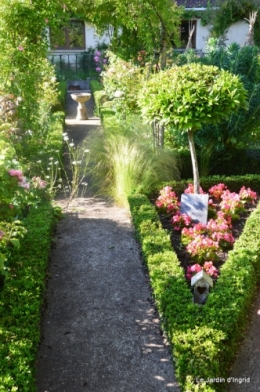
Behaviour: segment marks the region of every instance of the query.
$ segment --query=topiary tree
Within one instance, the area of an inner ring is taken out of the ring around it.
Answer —
[[[180,67],[176,67],[160,72],[147,81],[138,96],[138,103],[140,107],[143,118],[148,122],[152,124],[155,122],[162,126],[173,125],[179,132],[187,132],[192,163],[194,184],[194,193],[199,193],[199,176],[198,165],[193,136],[194,132],[200,129],[206,124],[215,124],[220,122],[236,111],[241,107],[247,110],[247,93],[242,83],[238,77],[216,67],[192,63]]]

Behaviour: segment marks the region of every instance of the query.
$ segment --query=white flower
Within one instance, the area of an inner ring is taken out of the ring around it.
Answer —
[[[68,141],[69,139],[69,137],[68,136],[64,136],[64,141]]]
[[[74,145],[74,143],[70,143],[69,146],[73,147]]]
[[[37,163],[41,163],[43,161],[39,160],[38,159]]]
[[[86,153],[90,153],[88,152],[91,150],[87,149],[83,151]]]
[[[119,98],[123,96],[124,94],[124,92],[120,90],[116,90],[118,91],[115,91],[114,96],[115,98]]]

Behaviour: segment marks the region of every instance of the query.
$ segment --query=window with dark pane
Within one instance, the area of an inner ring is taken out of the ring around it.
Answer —
[[[68,24],[64,27],[60,26],[60,27],[55,29],[51,29],[50,35],[51,43],[51,48],[54,49],[85,49],[85,33],[84,22],[77,20],[70,20]]]
[[[192,48],[196,49],[196,22],[195,20],[191,21],[187,20],[183,20],[181,23],[181,28],[180,26],[181,32],[180,30],[181,38],[181,48],[185,48],[188,42],[189,36],[189,30],[195,23],[195,30],[192,37]]]

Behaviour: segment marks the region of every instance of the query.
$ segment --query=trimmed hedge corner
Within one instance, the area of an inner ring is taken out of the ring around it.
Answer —
[[[221,269],[221,275],[211,292],[205,305],[201,306],[193,303],[191,290],[186,282],[183,270],[172,248],[168,232],[162,228],[155,208],[146,195],[130,195],[129,202],[132,219],[136,232],[137,238],[140,242],[143,256],[148,268],[153,292],[161,318],[162,326],[172,344],[172,350],[175,366],[176,376],[181,387],[184,392],[193,392],[197,391],[210,392],[222,392],[226,390],[226,384],[202,381],[219,377],[227,378],[230,367],[234,358],[248,320],[248,315],[257,286],[260,280],[260,202],[247,220],[243,232],[234,245],[234,249],[230,251],[227,260]],[[260,192],[260,176],[245,176],[233,178],[214,177],[201,180],[201,185],[206,189],[219,182],[223,182],[233,191],[244,185]],[[184,182],[175,183],[178,191],[182,191]],[[175,190],[174,184],[168,184]]]
[[[49,253],[52,241],[52,234],[55,221],[55,211],[51,205],[47,203],[31,210],[24,222],[24,224],[27,229],[27,233],[21,241],[20,248],[14,251],[10,266],[10,272],[6,279],[2,290],[0,293],[0,317],[1,321],[0,330],[0,391],[15,391],[32,392],[36,390],[35,383],[35,364],[38,346],[40,341],[40,325],[43,295],[45,288],[46,270],[48,265]]]

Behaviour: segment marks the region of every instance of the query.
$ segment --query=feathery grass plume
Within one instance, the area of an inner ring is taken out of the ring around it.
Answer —
[[[170,181],[179,177],[179,172],[177,166],[176,159],[173,152],[165,150],[158,151],[154,150],[152,135],[149,127],[143,125],[136,116],[125,122],[117,121],[113,118],[114,123],[106,127],[104,132],[97,134],[93,139],[90,148],[95,159],[92,163],[93,169],[93,180],[98,194],[100,194],[112,197],[117,204],[128,207],[127,197],[136,190],[141,188],[145,191],[149,191],[156,183],[163,181]]]

